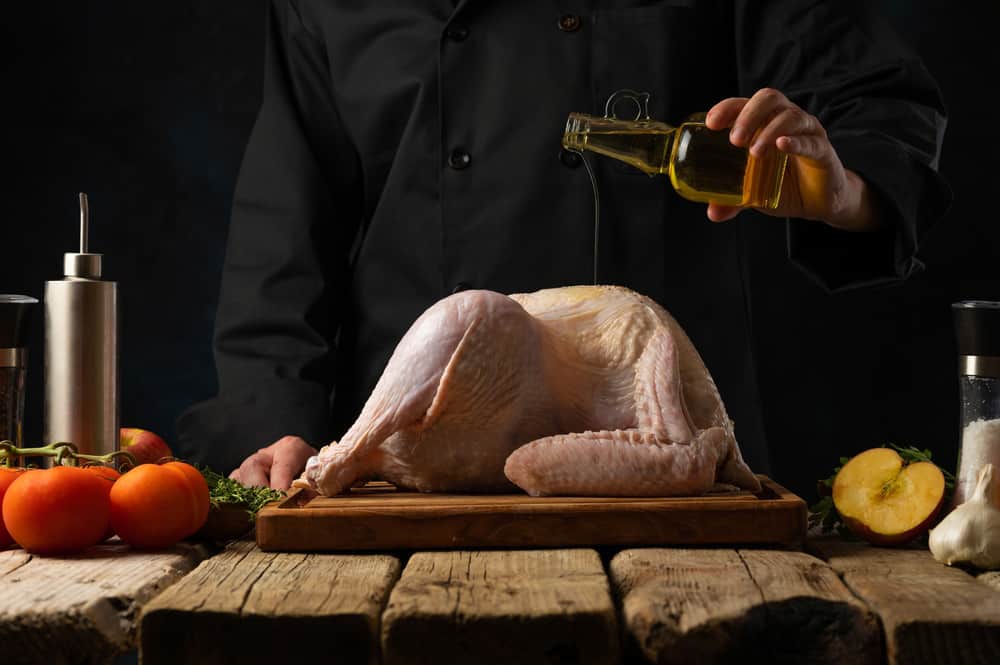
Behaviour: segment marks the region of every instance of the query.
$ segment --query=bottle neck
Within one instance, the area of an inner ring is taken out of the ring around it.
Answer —
[[[578,152],[589,151],[624,162],[650,175],[665,173],[675,129],[661,122],[646,120],[633,121],[591,116],[586,114],[572,113],[568,118],[562,141],[563,148]]]

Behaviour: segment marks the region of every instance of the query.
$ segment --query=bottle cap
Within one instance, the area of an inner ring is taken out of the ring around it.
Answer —
[[[30,317],[30,312],[39,301],[32,297],[22,295],[0,294],[0,349],[21,348],[26,347],[28,332],[28,321]]]
[[[88,253],[66,253],[64,256],[64,275],[67,277],[72,277],[92,279],[100,279],[102,271],[102,254]]]
[[[966,300],[952,304],[953,318],[958,352],[960,356],[1000,357],[1000,302],[979,300]]]

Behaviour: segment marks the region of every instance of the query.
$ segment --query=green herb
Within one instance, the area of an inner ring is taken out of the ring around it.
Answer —
[[[224,476],[206,467],[197,467],[204,477],[208,485],[210,502],[216,508],[223,504],[234,504],[244,506],[253,518],[265,504],[282,499],[286,493],[274,489],[261,487],[247,487],[235,480]]]
[[[852,534],[841,518],[835,507],[832,496],[832,487],[837,474],[840,470],[851,458],[841,457],[838,465],[830,476],[817,482],[817,494],[821,498],[809,508],[808,524],[810,528],[819,528],[822,533],[828,533],[834,531],[843,536],[851,536]],[[932,452],[928,449],[922,450],[912,446],[904,447],[890,443],[882,446],[895,450],[901,457],[905,465],[918,462],[932,462]],[[945,503],[948,504],[955,485],[955,476],[941,467],[945,480]]]

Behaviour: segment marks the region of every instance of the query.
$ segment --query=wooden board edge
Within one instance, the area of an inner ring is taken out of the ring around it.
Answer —
[[[396,513],[358,512],[345,515],[304,515],[305,511],[288,511],[258,516],[256,543],[263,551],[361,551],[418,549],[611,546],[622,547],[663,546],[781,546],[801,550],[806,537],[806,514],[801,505],[787,505],[783,507],[773,506],[752,525],[740,521],[748,511],[735,511],[729,514],[715,511],[713,518],[698,510],[674,511],[658,516],[647,511],[607,510],[590,515],[593,522],[581,531],[566,530],[567,519],[588,519],[586,515],[554,512],[513,515],[484,514],[471,520],[467,514],[444,515],[436,511],[428,513]],[[705,532],[692,525],[702,524],[709,519],[736,524],[735,528],[716,528]],[[604,528],[593,527],[600,522]]]
[[[563,506],[539,504],[505,506],[501,509],[470,510],[468,506],[443,507],[439,504],[431,506],[395,506],[390,502],[380,507],[360,507],[346,515],[320,515],[318,510],[298,510],[303,506],[301,490],[295,489],[281,501],[263,507],[257,517],[255,535],[258,547],[264,551],[353,551],[433,549],[468,547],[684,546],[700,545],[723,546],[781,546],[801,550],[806,542],[808,509],[803,499],[769,477],[760,474],[762,488],[772,497],[762,501],[760,495],[751,495],[745,500],[731,500],[700,506],[697,510],[712,513],[732,513],[735,520],[749,513],[766,513],[768,517],[765,531],[727,540],[725,535],[693,539],[682,537],[638,538],[631,536],[616,539],[610,532],[599,537],[567,538],[558,521],[566,519]],[[501,514],[531,521],[529,536],[518,534],[486,538],[462,537],[462,530],[456,527],[451,543],[443,544],[439,540],[423,541],[413,538],[413,527],[426,520],[459,522],[459,518],[467,518],[470,512],[482,519]],[[613,513],[625,520],[642,521],[655,506],[638,502],[577,507],[576,514]],[[338,532],[373,534],[364,545],[358,545],[358,539],[348,539],[352,545],[344,546],[336,536]],[[678,523],[690,518],[692,510],[676,510]],[[403,537],[394,538],[392,534],[402,528]]]

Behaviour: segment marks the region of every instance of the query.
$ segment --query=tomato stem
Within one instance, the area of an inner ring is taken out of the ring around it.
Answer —
[[[127,451],[116,451],[103,455],[94,455],[78,453],[72,453],[75,459],[88,461],[105,465],[114,465],[117,458],[121,458],[123,467],[125,464],[132,468],[138,464],[133,454]]]
[[[96,455],[79,453],[76,445],[70,442],[57,442],[44,446],[37,447],[17,448],[11,440],[0,441],[0,465],[11,466],[14,459],[21,457],[31,456],[54,457],[56,466],[68,463],[75,466],[79,460],[99,463],[105,465],[114,465],[117,459],[121,458],[125,464],[136,466],[136,461],[133,455],[127,451],[116,451],[103,455]]]

